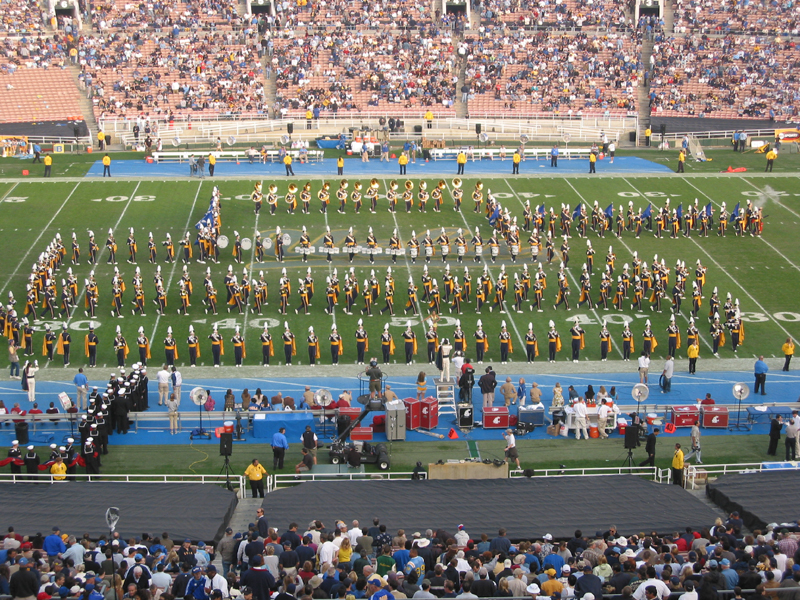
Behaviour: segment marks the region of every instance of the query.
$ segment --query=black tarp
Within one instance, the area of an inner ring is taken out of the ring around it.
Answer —
[[[174,540],[188,539],[215,542],[221,538],[238,502],[235,494],[215,485],[184,483],[63,482],[55,484],[7,484],[0,486],[0,502],[4,523],[14,526],[17,531],[31,534],[38,532],[47,535],[54,526],[77,536],[87,533],[94,538],[108,533],[105,517],[106,509],[113,506],[121,509],[117,529],[124,539],[147,532],[155,536],[167,531]]]
[[[729,131],[782,128],[793,127],[790,125],[772,122],[767,119],[729,119],[715,118],[677,117],[663,116],[654,112],[651,117],[651,129],[654,135],[660,133],[660,126],[663,122],[667,127],[667,134],[690,132],[702,133],[708,131]]]
[[[485,532],[493,537],[500,527],[506,528],[511,539],[532,539],[549,533],[558,538],[570,538],[576,528],[591,536],[597,531],[606,531],[613,523],[624,536],[644,530],[671,533],[689,526],[696,528],[713,525],[718,515],[702,502],[678,486],[658,484],[633,476],[620,475],[596,477],[562,477],[500,480],[362,481],[308,482],[268,494],[263,504],[270,524],[281,529],[294,521],[304,525],[314,519],[320,519],[330,531],[336,520],[370,522],[376,516],[392,531],[402,528],[409,532],[442,528],[455,534],[458,524],[462,523],[473,538]]]
[[[798,517],[798,498],[800,498],[800,470],[777,470],[757,473],[748,473],[725,475],[708,484],[706,491],[709,498],[728,512],[738,511],[748,529],[763,529],[770,523],[794,522]]]
[[[44,121],[24,123],[0,123],[0,135],[8,135],[36,137],[67,138],[82,137],[90,135],[89,129],[85,121]]]

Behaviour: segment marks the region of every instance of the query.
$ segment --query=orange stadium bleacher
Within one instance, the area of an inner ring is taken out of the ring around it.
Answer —
[[[79,92],[69,72],[61,69],[33,69],[21,68],[11,73],[0,73],[0,122],[27,122],[57,120],[72,118],[81,114],[80,99]]]

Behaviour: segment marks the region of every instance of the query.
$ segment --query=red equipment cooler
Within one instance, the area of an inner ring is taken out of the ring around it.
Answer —
[[[699,411],[697,407],[692,405],[687,406],[674,406],[668,409],[667,421],[678,427],[690,427],[694,424],[695,420],[699,415]]]
[[[483,409],[483,425],[484,429],[495,428],[505,429],[509,427],[509,411],[507,407],[503,406],[504,407],[489,407]]]
[[[729,421],[729,413],[728,408],[720,406],[704,406],[701,408],[702,422],[702,426],[705,428],[727,428]]]
[[[339,416],[345,415],[350,416],[352,422],[355,422],[360,415],[362,411],[362,409],[358,407],[346,407],[337,409]]]
[[[421,428],[431,430],[438,427],[438,399],[431,397],[427,397],[421,401]]]
[[[405,405],[406,419],[406,429],[410,430],[419,429],[421,422],[421,404],[416,398],[407,398],[403,400]]]
[[[357,427],[352,429],[350,436],[352,441],[373,441],[373,432],[371,427]]]

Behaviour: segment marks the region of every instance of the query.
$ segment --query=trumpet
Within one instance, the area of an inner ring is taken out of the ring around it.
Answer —
[[[463,183],[461,179],[459,178],[454,178],[452,181],[452,186],[457,189],[461,187]]]
[[[294,183],[291,183],[288,187],[288,191],[290,194],[294,194],[296,193],[298,188],[297,187]]]
[[[344,179],[340,181],[340,188],[343,189],[347,189],[349,185],[349,184],[348,180]]]
[[[439,180],[438,184],[437,184],[439,189],[442,190],[446,188],[447,186],[446,182],[443,180]]]
[[[277,192],[278,188],[276,184],[270,184],[268,190],[269,188],[269,192],[273,194]]]
[[[396,180],[392,180],[389,185],[389,186],[392,191],[396,191],[398,189],[399,185],[397,181]]]
[[[373,189],[378,189],[380,186],[379,181],[375,178],[373,178],[370,182],[370,187]]]
[[[413,189],[413,183],[411,180],[407,180],[404,185],[405,185],[405,189],[410,191],[411,190]]]

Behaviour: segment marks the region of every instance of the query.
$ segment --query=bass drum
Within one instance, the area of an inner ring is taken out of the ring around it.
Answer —
[[[222,249],[224,249],[228,247],[229,243],[229,238],[225,235],[220,235],[217,239],[217,246]]]
[[[263,241],[262,246],[263,244],[264,249],[268,250],[272,249],[273,245],[273,240],[270,238],[265,238]]]
[[[241,245],[242,249],[246,251],[251,249],[253,244],[252,245],[252,240],[249,238],[243,238],[241,241]]]

